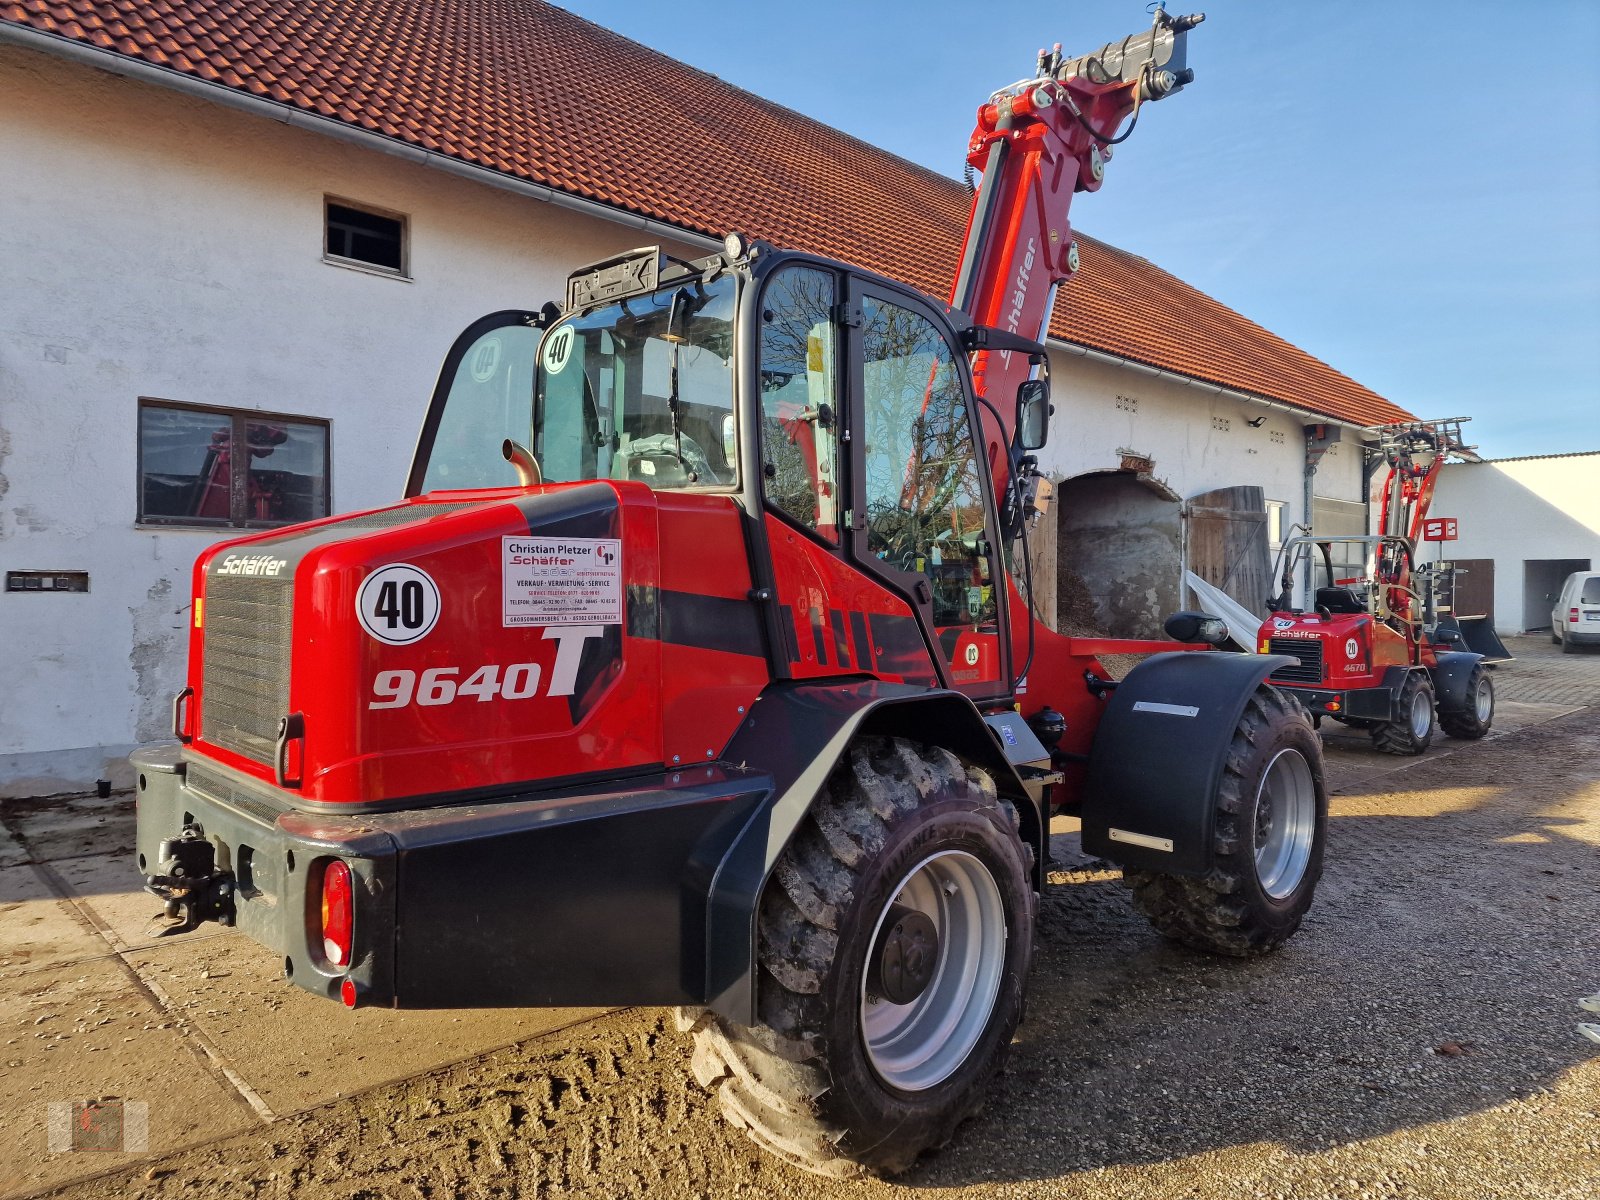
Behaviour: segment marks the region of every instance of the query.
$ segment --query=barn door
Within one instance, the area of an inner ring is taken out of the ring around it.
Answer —
[[[1273,592],[1264,492],[1260,486],[1237,486],[1217,489],[1193,497],[1186,503],[1186,554],[1188,569],[1230,596],[1254,615],[1265,613],[1265,601]]]
[[[1458,619],[1489,618],[1491,623],[1494,616],[1494,559],[1459,559],[1454,562],[1456,570],[1454,577],[1453,613]]]

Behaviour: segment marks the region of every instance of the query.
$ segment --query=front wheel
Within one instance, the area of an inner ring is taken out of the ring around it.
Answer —
[[[1213,869],[1201,879],[1130,869],[1124,873],[1136,904],[1162,934],[1196,949],[1240,957],[1260,955],[1282,945],[1298,928],[1311,903],[1322,865],[1328,813],[1320,744],[1299,706],[1274,688],[1263,684],[1250,699],[1236,727],[1214,801]]]
[[[1415,669],[1408,674],[1395,704],[1393,718],[1374,728],[1371,735],[1374,746],[1381,752],[1398,755],[1422,755],[1430,744],[1435,730],[1436,714],[1433,688],[1425,673]]]
[[[1493,683],[1489,673],[1481,663],[1473,667],[1467,683],[1465,706],[1459,709],[1442,709],[1439,718],[1441,728],[1450,737],[1468,740],[1480,739],[1488,733],[1492,724],[1495,701]]]
[[[741,1027],[707,1012],[686,1012],[684,1022],[695,1036],[694,1071],[699,1082],[717,1095],[724,1114],[759,1144],[807,1171],[840,1178],[901,1172],[922,1152],[947,1142],[961,1122],[977,1111],[1020,1018],[1025,978],[1031,960],[1035,909],[1028,851],[1018,835],[1015,809],[997,797],[992,779],[943,750],[891,738],[869,738],[853,746],[776,867],[760,908],[758,1026]]]

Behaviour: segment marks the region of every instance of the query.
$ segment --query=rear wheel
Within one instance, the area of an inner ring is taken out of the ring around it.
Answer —
[[[901,1172],[922,1152],[948,1142],[959,1124],[977,1111],[1020,1018],[1025,977],[1031,960],[1035,906],[1028,851],[1018,835],[1015,809],[996,797],[993,780],[948,752],[899,739],[871,738],[853,746],[774,870],[760,911],[758,1026],[744,1028],[708,1012],[685,1011],[681,1020],[695,1037],[694,1070],[699,1082],[717,1095],[724,1114],[759,1144],[805,1170],[840,1178]]]
[[[1296,931],[1310,905],[1321,871],[1327,823],[1327,803],[1319,742],[1298,704],[1265,684],[1250,698],[1233,737],[1214,802],[1213,869],[1202,879],[1129,869],[1124,876],[1138,906],[1162,934],[1197,949],[1245,958],[1276,949]]]
[[[1459,709],[1441,709],[1439,716],[1440,726],[1447,735],[1459,739],[1476,740],[1486,735],[1492,724],[1494,709],[1494,689],[1490,673],[1480,664],[1474,667],[1467,681],[1465,706]]]
[[[1412,671],[1408,675],[1397,699],[1393,718],[1373,729],[1371,736],[1375,747],[1382,752],[1397,755],[1419,755],[1425,752],[1432,740],[1436,721],[1433,687],[1423,671]]]
[[[1563,654],[1576,654],[1578,650],[1577,646],[1573,642],[1569,630],[1566,635],[1559,638]]]

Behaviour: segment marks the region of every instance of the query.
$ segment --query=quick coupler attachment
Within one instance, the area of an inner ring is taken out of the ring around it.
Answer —
[[[225,926],[233,925],[235,881],[229,872],[216,870],[215,846],[206,837],[200,824],[192,823],[185,826],[179,837],[162,840],[158,847],[156,872],[145,877],[145,889],[165,902],[164,912],[156,918],[149,932],[151,936],[165,936],[193,930],[204,920],[213,919]]]

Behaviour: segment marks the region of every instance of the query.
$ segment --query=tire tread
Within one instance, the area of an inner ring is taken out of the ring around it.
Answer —
[[[764,1149],[807,1171],[839,1180],[893,1174],[908,1168],[921,1152],[944,1145],[982,1105],[983,1087],[975,1087],[939,1119],[936,1128],[906,1131],[907,1136],[869,1148],[848,1146],[849,1131],[830,1119],[825,1100],[831,1082],[825,1066],[827,1010],[823,984],[838,948],[838,921],[853,897],[857,870],[885,844],[895,824],[935,796],[967,797],[1016,832],[1021,818],[1009,801],[998,798],[993,780],[949,751],[896,738],[869,737],[852,744],[782,859],[763,899],[759,922],[757,1026],[740,1026],[706,1010],[681,1010],[677,1023],[694,1038],[693,1072],[698,1083],[716,1096],[724,1115]],[[1027,864],[1031,871],[1034,853],[1022,838]],[[1029,887],[1034,904],[1024,918],[1031,923],[1038,900]]]
[[[1123,876],[1137,906],[1160,933],[1194,949],[1236,957],[1252,957],[1272,951],[1288,940],[1300,925],[1299,913],[1287,924],[1263,922],[1243,893],[1254,867],[1254,848],[1241,823],[1249,801],[1246,792],[1252,750],[1285,722],[1309,723],[1303,707],[1277,690],[1263,684],[1248,701],[1230,745],[1218,792],[1214,799],[1213,868],[1205,878],[1193,878],[1128,868]],[[1301,886],[1310,891],[1320,874],[1320,856],[1314,853]],[[1320,794],[1320,768],[1312,763],[1318,782]]]

